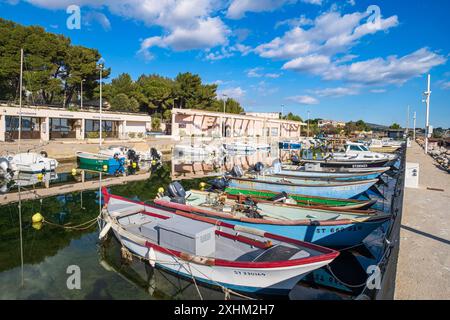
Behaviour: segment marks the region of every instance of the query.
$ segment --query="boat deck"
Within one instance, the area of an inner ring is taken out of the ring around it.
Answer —
[[[436,167],[432,158],[424,154],[423,150],[417,143],[413,142],[407,152],[407,162],[420,163],[419,188],[405,188],[404,203],[400,234],[400,247],[397,270],[395,294],[395,299],[448,299],[450,295],[450,227],[449,210],[450,188],[450,175]],[[444,191],[426,189],[428,188],[439,189]]]

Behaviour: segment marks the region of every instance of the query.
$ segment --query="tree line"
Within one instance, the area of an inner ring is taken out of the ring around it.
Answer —
[[[84,101],[97,100],[99,95],[99,62],[101,55],[98,50],[72,44],[70,39],[64,36],[47,32],[40,26],[25,26],[0,18],[0,100],[17,102],[19,96],[20,68],[20,50],[24,49],[23,80],[23,91],[25,102],[32,104],[62,105],[69,108],[75,108],[79,105],[82,89]],[[109,83],[104,85],[104,99],[110,106],[111,110],[135,112],[140,111],[152,114],[159,114],[162,119],[169,119],[171,108],[192,108],[213,111],[222,111],[225,103],[226,112],[233,113],[239,113],[244,111],[239,102],[229,97],[224,101],[217,96],[217,84],[203,84],[200,75],[187,72],[178,74],[174,79],[155,74],[147,75],[143,74],[135,82],[128,73],[121,74]],[[108,79],[111,73],[111,68],[104,67],[102,73],[103,78]]]

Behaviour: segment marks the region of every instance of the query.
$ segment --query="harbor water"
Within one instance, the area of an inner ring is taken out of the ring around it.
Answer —
[[[245,169],[261,160],[269,164],[275,155],[264,151],[249,155],[239,155],[217,159],[179,159],[175,157],[156,165],[143,166],[128,172],[131,181],[118,177],[101,177],[98,173],[79,171],[73,176],[70,169],[44,181],[29,185],[21,184],[21,192],[29,195],[22,200],[20,218],[18,203],[6,201],[0,204],[0,299],[216,299],[224,299],[225,295],[219,288],[197,286],[189,279],[183,279],[165,271],[153,268],[146,262],[135,259],[131,262],[122,259],[120,245],[111,233],[102,243],[98,239],[99,231],[96,224],[81,225],[85,222],[95,219],[100,211],[98,180],[107,178],[110,182],[106,185],[111,193],[137,200],[150,201],[155,198],[158,188],[167,186],[172,180],[179,180],[187,191],[192,188],[198,189],[200,182],[207,182],[213,177],[219,176],[237,163]],[[299,282],[295,288],[283,299],[354,299],[367,289],[367,279],[374,271],[373,266],[378,266],[385,257],[389,246],[385,236],[392,226],[392,221],[386,223],[367,237],[363,246],[343,249],[339,257],[328,266],[315,271]],[[377,199],[376,209],[386,212],[392,211],[392,201],[397,180],[397,176],[383,175],[382,182],[358,198]],[[77,266],[81,272],[81,288],[69,289],[70,266]],[[18,188],[13,181],[2,186],[3,199],[14,198]],[[93,183],[94,188],[71,191],[71,186],[82,183]],[[39,225],[31,223],[34,213],[41,213],[47,222]],[[47,196],[40,196],[39,190],[47,191]],[[68,164],[64,167],[71,168],[76,164]],[[244,297],[230,296],[236,300]],[[113,179],[121,180],[115,184]],[[22,223],[22,234],[19,230]],[[80,226],[75,229],[70,226]]]

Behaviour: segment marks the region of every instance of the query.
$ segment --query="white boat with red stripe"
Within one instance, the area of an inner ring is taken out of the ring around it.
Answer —
[[[110,193],[104,187],[103,192],[105,206],[102,214],[104,223],[100,238],[104,237],[111,228],[123,246],[136,255],[149,261],[151,265],[162,268],[201,283],[242,292],[274,294],[288,294],[301,278],[310,272],[327,265],[338,256],[339,252],[327,248],[255,229],[235,225],[210,218],[203,217],[124,198]]]

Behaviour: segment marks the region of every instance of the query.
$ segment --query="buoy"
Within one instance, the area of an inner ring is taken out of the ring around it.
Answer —
[[[165,191],[163,187],[159,187],[158,189],[158,193],[164,193],[164,191]]]
[[[36,223],[32,223],[32,227],[36,230],[40,230],[42,228],[43,224],[42,222],[34,222]]]
[[[40,174],[36,174],[38,175],[36,176],[38,180],[38,181],[42,181],[43,179],[43,174],[42,173],[38,173]]]
[[[206,183],[204,182],[200,182],[200,184],[199,185],[202,190],[206,187]]]
[[[132,168],[136,168],[137,167],[137,163],[136,162],[132,162]]]
[[[74,177],[77,173],[77,171],[74,167],[71,171],[71,172]]]
[[[151,163],[152,165],[156,165],[157,161],[156,163],[156,160],[152,160]]]
[[[108,170],[108,166],[107,165],[103,165],[103,171],[107,171]]]
[[[44,217],[38,212],[36,213],[32,216],[32,222],[35,223],[42,222],[44,219]]]

